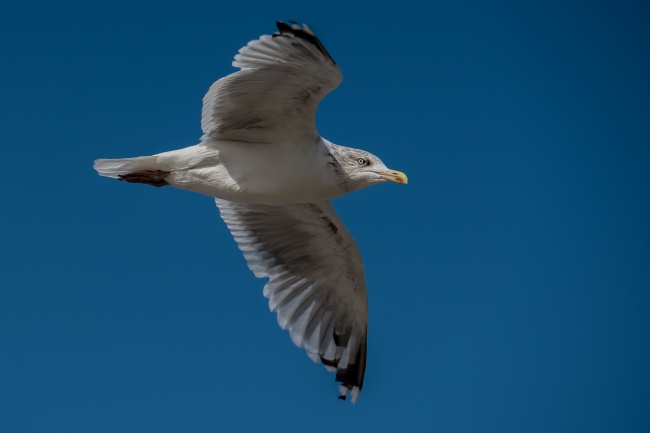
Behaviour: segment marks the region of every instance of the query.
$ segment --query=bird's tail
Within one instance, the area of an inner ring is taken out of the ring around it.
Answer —
[[[118,179],[121,176],[136,172],[147,170],[156,170],[158,165],[156,156],[145,156],[141,157],[116,159],[99,159],[94,161],[94,169],[102,176]]]

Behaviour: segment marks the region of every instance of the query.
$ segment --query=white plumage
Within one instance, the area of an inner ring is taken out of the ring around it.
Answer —
[[[379,158],[365,151],[336,145],[320,137],[315,126],[315,111],[323,97],[339,85],[342,78],[340,70],[320,41],[307,26],[278,22],[279,31],[272,36],[263,36],[240,49],[233,64],[241,70],[215,82],[205,96],[201,122],[204,134],[199,145],[146,157],[96,160],[95,168],[100,175],[155,186],[169,185],[215,197],[218,208],[256,277],[269,279],[263,292],[283,329],[289,330],[293,342],[304,349],[313,361],[323,363],[328,370],[335,371],[343,400],[349,392],[355,403],[363,384],[367,350],[367,299],[362,261],[358,249],[328,200],[367,186],[389,180],[399,183],[408,182],[403,173],[386,168]]]

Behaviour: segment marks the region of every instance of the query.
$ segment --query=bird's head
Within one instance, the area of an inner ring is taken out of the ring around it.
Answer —
[[[402,172],[387,168],[380,158],[366,151],[339,146],[338,152],[336,152],[336,160],[350,190],[354,190],[362,188],[378,183],[389,181],[395,182],[401,184],[408,184],[408,177]]]

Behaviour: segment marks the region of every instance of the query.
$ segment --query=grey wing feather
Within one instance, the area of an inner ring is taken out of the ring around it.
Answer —
[[[313,32],[306,26],[290,25],[278,21],[278,31],[272,36],[265,35],[241,48],[232,65],[242,69],[215,82],[203,99],[202,122],[203,140],[218,139],[252,142],[265,142],[283,144],[311,141],[319,137],[315,124],[315,113],[321,100],[341,83],[342,77],[340,70]]]
[[[367,344],[367,299],[362,261],[358,249],[329,202],[271,206],[246,204],[215,199],[221,214],[255,275],[260,278],[268,277],[263,293],[269,300],[270,309],[277,313],[278,322],[283,329],[288,329],[294,344],[305,349],[312,360],[323,363],[328,370],[336,372],[336,380],[341,382],[342,398],[350,391],[354,403],[362,387],[365,369]]]

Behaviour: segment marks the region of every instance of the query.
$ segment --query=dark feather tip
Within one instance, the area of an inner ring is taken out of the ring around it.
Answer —
[[[282,36],[282,35],[291,34],[297,38],[305,40],[313,45],[322,53],[335,64],[336,63],[320,41],[315,35],[310,32],[306,31],[303,27],[299,26],[295,21],[291,20],[289,22],[299,28],[294,28],[294,27],[282,21],[277,21],[276,25],[279,31],[274,34],[273,37]]]

